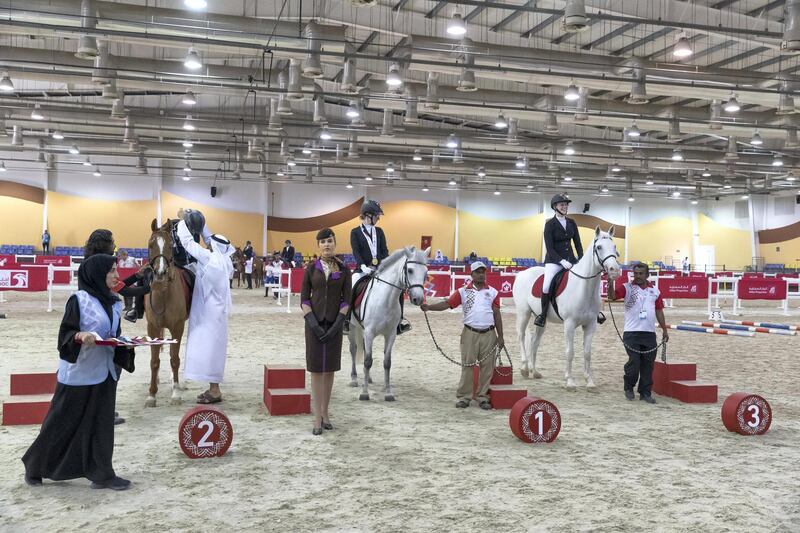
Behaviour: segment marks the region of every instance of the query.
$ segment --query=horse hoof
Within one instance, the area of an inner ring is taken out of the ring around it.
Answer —
[[[521,369],[521,371],[520,371],[523,378],[529,378],[529,373],[528,369]]]
[[[575,384],[573,383],[567,383],[565,386],[566,390],[573,392],[577,390],[577,388]]]
[[[349,384],[350,387],[358,387],[359,385],[358,380],[354,379],[355,380],[351,380]]]
[[[149,398],[148,397],[145,403],[145,407],[156,407],[156,398],[152,397]]]
[[[595,391],[598,389],[597,388],[596,384],[592,381],[588,381],[586,385],[587,390],[590,391]]]
[[[171,405],[181,405],[183,402],[182,398],[180,397],[172,397],[170,401]]]
[[[370,399],[369,394],[361,393],[359,396],[359,400],[363,401],[367,401]]]
[[[538,371],[534,371],[533,374],[533,378],[536,379],[542,379],[543,375],[539,372]]]
[[[388,395],[385,395],[384,400],[388,402],[392,402],[396,400],[395,399],[394,395],[390,394],[386,394]]]

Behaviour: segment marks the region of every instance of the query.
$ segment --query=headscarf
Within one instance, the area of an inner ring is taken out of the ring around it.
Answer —
[[[225,257],[231,256],[235,251],[234,247],[230,245],[230,240],[220,234],[212,234],[206,242],[213,251],[219,253]]]
[[[113,323],[112,307],[119,299],[108,287],[106,283],[106,277],[116,263],[115,257],[105,254],[96,254],[84,260],[80,265],[78,272],[78,289],[86,292],[90,295],[98,300],[108,315],[111,322]]]

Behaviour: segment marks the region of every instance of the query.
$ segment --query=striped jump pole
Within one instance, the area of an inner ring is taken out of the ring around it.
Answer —
[[[681,323],[688,325],[708,327],[742,331],[750,331],[760,333],[795,336],[797,332],[789,330],[740,325],[734,324],[707,322],[686,321],[685,320]]]
[[[797,331],[800,326],[787,324],[745,321],[743,321],[725,319],[721,321],[723,323],[740,325],[758,327],[787,330],[793,331]]]
[[[740,331],[727,329],[686,325],[670,325],[666,325],[671,329],[678,330],[712,334],[727,335],[746,337],[754,337],[756,332],[744,331]]]

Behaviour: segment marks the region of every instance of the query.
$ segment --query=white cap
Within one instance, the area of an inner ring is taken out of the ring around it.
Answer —
[[[476,269],[482,268],[486,269],[487,268],[485,264],[481,261],[475,261],[471,263],[470,268],[471,271],[478,270]]]

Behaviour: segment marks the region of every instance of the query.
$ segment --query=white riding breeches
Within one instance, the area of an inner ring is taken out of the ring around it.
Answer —
[[[355,286],[356,282],[361,278],[366,275],[368,275],[373,272],[373,269],[366,267],[362,265],[360,269],[355,270],[352,274],[351,278],[351,282],[352,286]]]
[[[546,263],[544,266],[545,271],[542,289],[543,293],[549,293],[553,278],[555,277],[557,273],[564,269],[562,265],[558,263]]]

